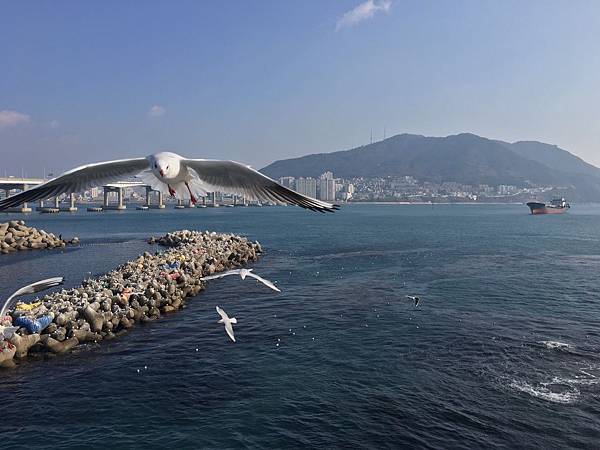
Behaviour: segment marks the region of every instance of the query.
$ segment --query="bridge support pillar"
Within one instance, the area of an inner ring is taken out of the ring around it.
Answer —
[[[27,202],[26,202],[22,204],[19,210],[23,213],[27,213],[32,212],[32,208],[29,207]],[[27,190],[29,186],[26,184],[24,184],[22,189],[23,191]]]
[[[70,210],[72,211],[76,211],[77,209],[77,207],[75,205],[75,195],[74,193],[70,193]]]
[[[118,204],[117,208],[119,209],[123,209],[125,208],[123,202],[124,189],[123,188],[119,188],[117,192],[118,200]]]
[[[150,186],[146,186],[146,202],[145,206],[149,207],[147,208],[161,209],[165,208],[165,206],[163,200],[163,193],[160,191],[152,189]],[[157,195],[158,204],[154,205],[152,203],[152,194],[154,191]]]
[[[103,210],[122,210],[126,209],[126,205],[124,205],[123,198],[123,188],[117,187],[104,186],[104,195]],[[109,202],[109,196],[111,192],[117,192],[117,204],[112,206]]]
[[[75,195],[74,193],[70,193],[69,196],[69,206],[67,207],[62,208],[61,211],[72,212],[76,212],[78,208],[75,205]]]

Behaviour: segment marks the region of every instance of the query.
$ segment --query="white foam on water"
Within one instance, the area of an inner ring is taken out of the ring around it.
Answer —
[[[550,384],[555,384],[576,385],[591,386],[600,383],[600,379],[595,378],[581,377],[575,376],[575,378],[563,378],[555,377]]]
[[[530,395],[537,398],[555,403],[564,404],[573,404],[580,398],[580,391],[576,388],[572,387],[568,390],[564,392],[554,392],[546,387],[549,385],[558,383],[547,383],[544,385],[534,386],[528,383],[521,381],[514,380],[510,383],[510,387],[519,391]]]
[[[556,341],[538,341],[538,343],[545,346],[546,348],[551,349],[570,349],[574,348],[574,346],[570,344]]]
[[[572,385],[591,386],[595,385],[600,384],[600,377],[589,372],[598,371],[598,367],[594,366],[589,366],[584,368],[579,368],[578,373],[569,378],[554,377],[551,384],[561,384]]]

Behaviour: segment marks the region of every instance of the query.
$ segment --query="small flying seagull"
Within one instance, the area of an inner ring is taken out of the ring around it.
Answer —
[[[237,269],[231,270],[214,275],[200,278],[200,280],[204,281],[221,278],[231,275],[239,275],[243,281],[247,276],[254,278],[268,287],[277,292],[282,292],[272,282],[252,273],[253,269],[247,269],[243,268],[241,269]]]
[[[4,303],[0,311],[0,320],[4,317],[7,311],[17,297],[23,295],[35,293],[63,284],[65,278],[61,277],[54,277],[52,278],[46,279],[24,286],[13,293]],[[4,336],[5,339],[10,339],[14,333],[18,330],[19,327],[6,327],[0,325],[0,334]]]
[[[416,296],[412,296],[408,295],[405,297],[408,298],[414,301],[416,307],[418,306],[421,300],[420,297]]]
[[[230,318],[225,311],[218,306],[216,306],[216,310],[221,317],[218,323],[223,323],[225,327],[226,332],[233,342],[237,342],[235,338],[232,324],[237,324],[237,318]]]
[[[144,157],[94,163],[75,168],[49,181],[0,201],[0,211],[28,202],[32,202],[58,196],[64,193],[81,192],[91,187],[123,180],[137,175],[143,182],[155,190],[185,199],[189,198],[193,204],[197,202],[197,196],[205,196],[210,192],[220,192],[243,196],[250,200],[257,200],[264,203],[291,204],[314,211],[323,212],[334,212],[340,206],[300,194],[281,185],[272,179],[246,165],[234,161],[199,159],[190,159],[171,152],[160,152]]]

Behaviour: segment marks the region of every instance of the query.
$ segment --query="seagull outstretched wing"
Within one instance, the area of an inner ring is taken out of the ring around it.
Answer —
[[[31,284],[23,287],[19,289],[10,296],[5,302],[0,311],[0,317],[4,317],[5,314],[10,305],[12,300],[17,297],[21,295],[29,294],[38,292],[54,287],[63,283],[64,279],[63,277],[52,277],[54,278],[45,279]]]
[[[205,277],[201,277],[200,280],[203,281],[211,280],[226,277],[224,276],[235,275],[239,275],[240,271],[239,269],[236,269],[227,271],[214,275],[207,276]]]
[[[229,321],[228,320],[225,324],[225,329],[228,335],[234,343],[236,340],[234,334],[232,323]]]
[[[216,309],[218,313],[221,317],[222,318],[220,322],[224,323],[226,332],[233,342],[236,342],[233,329],[232,323],[237,323],[236,319],[230,319],[226,312],[224,310],[217,306]]]
[[[275,286],[272,282],[261,277],[251,272],[247,275],[254,278],[273,290],[279,292],[281,292],[281,290]]]
[[[90,187],[118,180],[126,176],[130,176],[135,175],[149,167],[149,161],[145,158],[135,158],[97,163],[81,166],[66,172],[58,177],[40,185],[7,198],[0,201],[0,211],[19,205],[25,202],[32,202],[45,199],[67,193],[80,192]]]
[[[218,306],[216,306],[216,310],[217,312],[221,317],[223,321],[228,321],[229,319],[229,318],[226,312]]]
[[[181,163],[193,170],[198,176],[206,191],[218,191],[238,195],[242,195],[249,199],[280,204],[293,204],[310,210],[322,212],[332,212],[340,208],[337,205],[308,197],[282,186],[272,179],[245,165],[234,161],[195,159],[183,159]]]

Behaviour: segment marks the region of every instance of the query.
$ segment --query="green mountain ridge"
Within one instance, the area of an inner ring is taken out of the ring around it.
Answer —
[[[513,143],[489,139],[469,133],[442,137],[432,137],[410,134],[400,134],[378,142],[348,150],[309,155],[297,158],[275,161],[260,171],[271,177],[292,176],[317,177],[328,169],[337,177],[347,178],[360,177],[379,177],[411,175],[422,181],[440,182],[451,181],[473,185],[485,184],[494,185],[506,184],[520,186],[540,185],[562,187],[572,200],[585,201],[595,201],[600,198],[600,169],[556,146],[534,141],[521,141]]]

